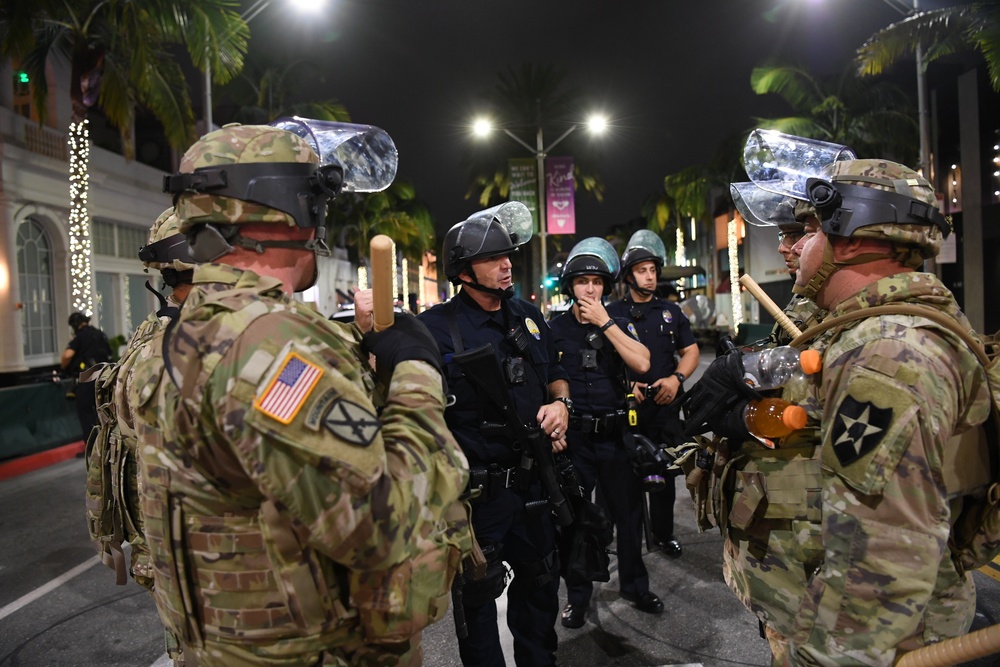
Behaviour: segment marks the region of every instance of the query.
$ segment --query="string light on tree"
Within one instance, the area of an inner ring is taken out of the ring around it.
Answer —
[[[727,230],[728,254],[729,258],[732,305],[733,331],[737,331],[738,327],[742,322],[742,301],[739,280],[738,245],[738,220],[735,218],[728,221]]]
[[[408,302],[409,287],[408,274],[408,260],[404,257],[401,261],[402,301],[405,307]]]
[[[363,266],[359,266],[357,273],[357,279],[358,289],[363,290],[368,289],[368,274],[367,267]]]
[[[70,202],[69,225],[71,292],[73,310],[82,312],[89,316],[93,314],[91,284],[91,247],[90,222],[87,202],[89,187],[89,139],[88,122],[85,118],[82,122],[70,123],[68,138],[70,161],[69,167],[70,189]]]
[[[678,266],[686,266],[685,239],[684,232],[682,227],[679,223],[676,232],[676,236],[675,265]],[[684,287],[685,283],[684,279],[681,278],[676,281],[679,286]]]

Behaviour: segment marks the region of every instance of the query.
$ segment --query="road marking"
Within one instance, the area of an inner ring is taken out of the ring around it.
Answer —
[[[101,562],[99,558],[94,557],[70,570],[40,587],[28,593],[0,609],[0,620],[1,620],[74,578],[87,570]]]

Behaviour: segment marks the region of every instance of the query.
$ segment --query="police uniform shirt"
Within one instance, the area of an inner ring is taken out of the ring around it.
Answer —
[[[603,416],[623,407],[625,393],[622,384],[623,362],[608,339],[600,332],[597,326],[579,322],[570,310],[553,320],[550,324],[560,356],[559,360],[569,377],[570,394],[574,404],[574,410],[586,414]],[[594,349],[586,338],[592,333],[596,335],[601,347],[595,354],[596,368],[584,369],[586,352]],[[621,318],[615,318],[616,324],[627,331],[629,322]]]
[[[638,334],[638,338],[650,351],[650,369],[644,374],[630,376],[632,380],[646,383],[650,383],[673,374],[678,366],[675,355],[688,346],[696,344],[689,321],[677,304],[655,296],[649,302],[637,303],[629,296],[607,306],[608,313],[615,318],[627,318],[634,326]]]
[[[449,394],[455,395],[455,403],[447,409],[445,414],[448,425],[472,466],[496,463],[508,466],[516,465],[521,460],[511,445],[510,437],[485,435],[479,430],[483,420],[500,425],[507,421],[504,413],[487,398],[478,395],[476,388],[463,374],[460,367],[453,359],[456,350],[448,319],[454,317],[460,334],[462,351],[470,351],[491,343],[502,368],[506,360],[513,357],[523,357],[526,380],[521,384],[507,385],[519,414],[525,424],[534,425],[539,406],[550,401],[546,388],[552,381],[569,379],[559,362],[552,333],[539,310],[528,302],[515,298],[503,300],[501,310],[490,312],[483,310],[463,289],[450,301],[433,307],[417,316],[427,327],[437,343],[445,361]],[[529,348],[523,353],[517,351],[507,338],[508,329],[522,326]]]
[[[69,369],[78,374],[82,371],[98,363],[110,361],[111,351],[107,337],[102,331],[89,325],[80,329],[69,343],[67,348],[73,350],[74,354]]]

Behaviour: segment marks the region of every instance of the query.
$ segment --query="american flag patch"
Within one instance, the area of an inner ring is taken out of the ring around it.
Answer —
[[[323,373],[320,367],[304,359],[293,351],[285,358],[281,370],[262,395],[255,402],[253,407],[284,424],[289,424],[295,417]]]

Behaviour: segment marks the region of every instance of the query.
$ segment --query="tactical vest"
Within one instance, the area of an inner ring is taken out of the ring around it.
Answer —
[[[189,646],[203,647],[206,641],[239,644],[281,642],[281,651],[290,655],[318,652],[359,636],[358,613],[348,603],[348,570],[314,550],[270,501],[264,498],[232,452],[220,447],[206,447],[196,433],[206,433],[199,414],[204,402],[204,383],[231,346],[252,322],[271,311],[263,301],[229,294],[223,299],[209,294],[201,308],[213,308],[214,318],[230,312],[227,322],[233,332],[228,342],[213,341],[212,354],[204,355],[198,378],[187,378],[176,391],[163,367],[146,369],[133,394],[145,424],[140,428],[142,468],[147,483],[142,502],[146,531],[153,559],[156,601],[162,622]],[[155,415],[174,415],[174,423],[163,423]],[[298,313],[320,318],[304,307]],[[225,471],[225,479],[206,471]],[[256,391],[256,384],[243,390]]]

